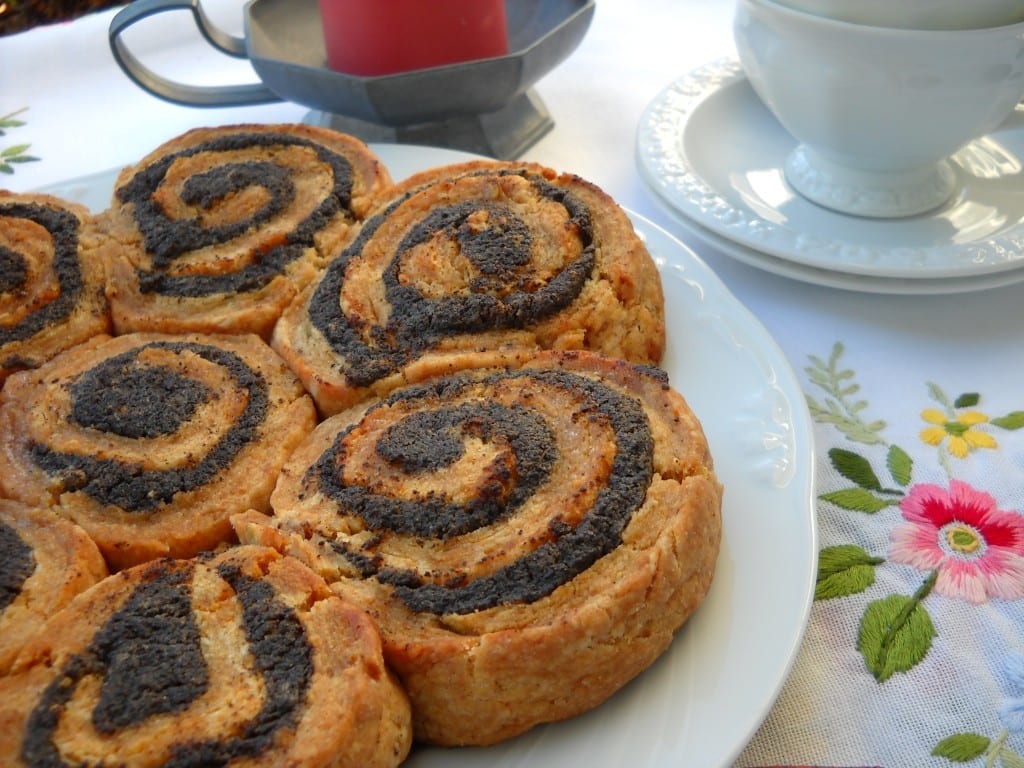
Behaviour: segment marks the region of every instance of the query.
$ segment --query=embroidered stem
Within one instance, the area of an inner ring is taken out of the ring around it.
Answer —
[[[1009,736],[1009,732],[1004,729],[997,738],[993,740],[985,755],[985,764],[986,768],[994,768],[1002,750]]]
[[[927,655],[936,632],[932,620],[922,603],[937,581],[938,571],[932,571],[918,590],[911,596],[895,594],[869,603],[862,618],[857,647],[862,655],[869,670],[879,683],[883,683],[897,672],[906,672],[917,664]]]
[[[890,630],[883,638],[881,644],[881,650],[883,654],[887,655],[893,641],[896,637],[899,629],[905,626],[911,615],[932,590],[937,579],[938,571],[934,569],[906,603],[895,617],[891,623]]]
[[[954,478],[955,476],[950,460],[949,454],[947,451],[940,447],[938,454],[939,461],[942,468],[950,479]]]

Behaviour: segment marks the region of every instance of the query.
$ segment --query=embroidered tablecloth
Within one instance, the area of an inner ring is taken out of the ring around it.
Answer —
[[[929,378],[923,370],[919,386],[892,393],[893,379],[874,367],[870,350],[850,351],[838,340],[831,348],[806,355],[802,369],[822,461],[818,472],[819,571],[815,600],[802,651],[772,713],[742,757],[745,766],[778,754],[865,755],[882,765],[967,764],[1010,767],[1024,765],[1024,654],[1022,650],[1024,579],[1024,429],[1024,404],[1013,390],[969,367],[955,376]]]
[[[555,120],[556,128],[528,151],[526,158],[578,173],[604,187],[626,206],[659,224],[693,248],[775,337],[801,383],[814,424],[817,465],[816,507],[821,571],[803,643],[773,706],[747,744],[731,745],[731,762],[742,768],[773,765],[1021,768],[1024,757],[1024,283],[981,292],[937,296],[864,294],[801,283],[744,266],[701,239],[658,205],[641,182],[634,160],[635,130],[643,109],[667,84],[694,68],[733,52],[730,0],[602,0],[581,47],[536,86]],[[144,93],[120,74],[109,52],[106,34],[112,13],[104,11],[73,22],[0,39],[0,185],[21,191],[122,166],[172,136],[197,125],[301,120],[308,110],[293,104],[202,110],[166,104]],[[132,40],[154,68],[188,82],[233,82],[252,73],[247,64],[209,53],[185,13],[139,31]],[[210,0],[211,16],[240,30],[241,0]]]

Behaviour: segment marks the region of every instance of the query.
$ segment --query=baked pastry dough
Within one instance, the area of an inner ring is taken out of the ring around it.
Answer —
[[[0,752],[5,766],[70,765],[118,765],[127,768],[225,766],[335,766],[339,768],[392,768],[408,754],[411,737],[408,700],[383,665],[379,635],[366,615],[331,592],[323,581],[296,560],[264,548],[235,547],[215,557],[186,560],[161,559],[110,576],[52,618],[43,633],[20,653],[10,676],[0,679]]]
[[[112,207],[101,220],[121,246],[109,251],[109,293],[116,333],[139,331],[180,332],[254,332],[266,338],[284,306],[352,236],[353,228],[392,180],[367,145],[350,136],[319,127],[303,125],[236,125],[192,130],[168,142],[118,176]]]
[[[323,414],[330,415],[368,396],[384,394],[392,388],[479,363],[481,354],[512,344],[555,349],[588,349],[642,363],[660,362],[665,336],[662,288],[656,266],[623,210],[604,192],[580,178],[532,164],[476,161],[419,174],[396,187],[390,199],[365,222],[356,240],[330,265],[318,283],[285,311],[271,342],[299,375]]]
[[[265,342],[253,335],[189,335],[131,334],[118,337],[97,337],[67,351],[37,369],[12,375],[0,396],[0,486],[3,495],[37,506],[51,506],[83,527],[99,546],[112,570],[162,556],[187,557],[233,538],[228,516],[250,508],[267,509],[277,472],[291,450],[315,424],[315,408],[296,378]]]
[[[7,674],[14,656],[35,635],[46,620],[75,596],[107,575],[107,567],[97,547],[80,527],[60,517],[51,510],[28,507],[15,501],[0,499],[0,675]]]
[[[99,250],[101,240],[88,209],[55,196],[40,194],[17,194],[0,190],[0,386],[13,371],[33,368],[67,348],[110,329],[110,318],[104,291],[104,276]]]
[[[394,391],[390,396],[348,409],[324,421],[287,461],[271,500],[274,516],[248,513],[232,519],[241,541],[269,545],[303,559],[324,576],[338,593],[364,607],[381,628],[387,658],[411,697],[416,738],[445,745],[488,744],[519,734],[539,723],[567,718],[596,706],[649,665],[668,647],[674,633],[702,602],[711,582],[721,538],[721,489],[700,423],[660,370],[582,352],[547,352],[531,358],[508,359],[504,367],[473,370]]]

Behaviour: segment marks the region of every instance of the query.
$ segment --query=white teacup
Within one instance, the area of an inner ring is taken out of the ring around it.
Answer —
[[[1024,21],[1024,2],[1020,0],[777,0],[780,4],[820,16],[853,23],[910,29],[953,30],[1003,26]]]
[[[827,208],[856,215],[891,218],[913,215],[936,208],[948,200],[958,186],[955,172],[947,159],[968,142],[990,132],[1012,116],[1024,93],[1024,22],[980,29],[940,30],[907,29],[851,23],[796,10],[783,4],[800,0],[737,0],[733,33],[739,57],[752,86],[777,119],[800,142],[784,164],[787,180],[801,195]]]

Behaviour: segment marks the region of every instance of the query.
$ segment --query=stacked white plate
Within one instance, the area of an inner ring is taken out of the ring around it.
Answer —
[[[1024,280],[1024,107],[999,129],[967,145],[952,158],[960,184],[955,198],[930,213],[899,219],[860,218],[827,210],[802,198],[785,182],[783,162],[796,143],[755,94],[736,59],[728,58],[710,63],[672,82],[646,107],[637,130],[637,160],[641,175],[663,205],[689,232],[739,261],[798,280],[852,290],[904,294],[941,294],[985,289]]]

